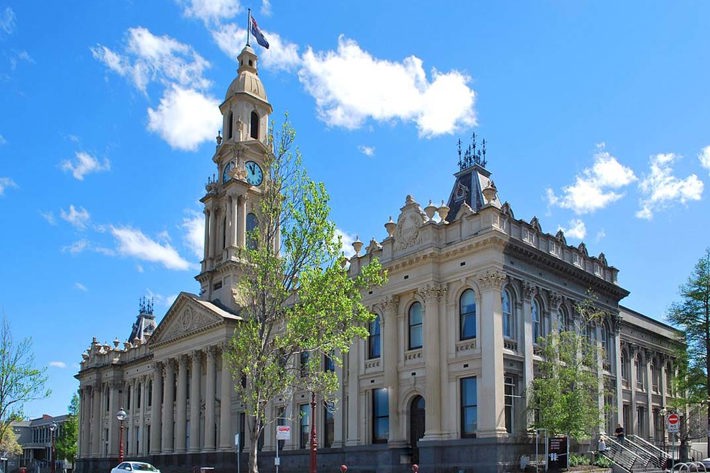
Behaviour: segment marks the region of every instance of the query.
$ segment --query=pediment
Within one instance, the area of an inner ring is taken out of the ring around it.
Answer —
[[[425,223],[426,215],[412,196],[407,196],[405,206],[401,208],[401,212],[397,221],[397,226],[394,235],[394,245],[395,251],[401,251],[411,247],[419,242],[420,232],[420,227]]]
[[[233,319],[239,319],[235,315],[227,313],[213,304],[206,301],[201,300],[195,295],[183,292],[179,295],[157,327],[150,341],[152,345],[162,344],[181,339],[204,331],[209,328],[223,324],[226,316]]]

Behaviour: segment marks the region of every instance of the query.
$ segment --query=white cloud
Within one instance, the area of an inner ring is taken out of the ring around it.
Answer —
[[[606,233],[605,230],[602,229],[597,232],[595,239],[596,242],[598,242],[605,238],[606,237]]]
[[[650,172],[639,184],[639,188],[643,196],[640,200],[640,208],[635,215],[639,218],[650,220],[655,212],[669,207],[676,202],[684,204],[690,201],[696,201],[701,199],[704,186],[703,182],[693,173],[683,180],[673,176],[672,163],[680,157],[672,153],[658,154],[650,157]]]
[[[197,18],[208,24],[222,20],[232,18],[238,14],[241,10],[240,0],[185,0],[178,2],[184,6],[184,14],[188,17],[192,17]]]
[[[177,294],[164,295],[156,293],[149,289],[147,289],[146,292],[147,297],[152,300],[155,307],[159,306],[166,307],[170,307],[177,298]]]
[[[218,107],[218,101],[208,97],[195,90],[174,86],[167,89],[156,110],[149,108],[148,113],[149,122],[148,126],[149,130],[158,133],[172,148],[184,150],[195,150],[201,142],[213,139],[216,130],[221,128],[222,120]]]
[[[363,154],[369,157],[374,156],[375,152],[375,148],[371,146],[361,145],[359,147],[358,145],[358,150]]]
[[[133,229],[129,227],[117,227],[111,226],[110,230],[113,235],[118,241],[118,253],[125,256],[132,256],[141,260],[159,263],[168,269],[183,270],[190,269],[190,264],[180,256],[176,250],[171,245],[167,243],[162,244],[153,240],[146,236],[139,230]]]
[[[699,153],[698,158],[701,164],[706,170],[710,171],[710,146],[707,146],[702,149],[700,155]]]
[[[83,284],[79,282],[76,282],[74,285],[75,288],[83,292],[87,292],[88,290],[88,288]]]
[[[270,0],[262,0],[262,4],[260,10],[261,13],[266,16],[270,16],[272,13],[271,3]]]
[[[260,49],[259,53],[259,62],[267,69],[290,71],[300,64],[301,60],[298,53],[298,46],[283,39],[276,33],[270,32],[260,27],[270,44],[270,49]],[[233,24],[223,24],[215,27],[210,31],[219,48],[229,57],[233,57],[241,51],[244,46],[247,34],[246,29],[237,26]]]
[[[617,159],[605,150],[603,145],[599,145],[599,150],[594,156],[594,163],[592,167],[584,170],[581,174],[576,176],[574,184],[563,187],[561,196],[557,196],[551,188],[546,190],[549,205],[570,209],[575,213],[579,215],[593,212],[606,207],[625,195],[614,191],[638,180],[631,169],[620,164]]]
[[[5,190],[12,188],[17,188],[18,186],[17,185],[11,178],[7,177],[0,177],[0,196],[4,196]]]
[[[52,367],[63,369],[65,369],[67,366],[65,362],[59,361],[51,361],[50,363],[49,361],[49,366]]]
[[[0,14],[0,38],[4,35],[10,36],[14,32],[15,26],[15,14],[11,7],[6,7]]]
[[[40,216],[45,220],[52,226],[56,225],[56,219],[54,215],[51,211],[45,212],[40,211]]]
[[[60,212],[60,217],[69,223],[73,226],[81,230],[86,229],[87,224],[90,218],[89,212],[82,207],[76,209],[73,204],[71,204],[68,211],[61,209]]]
[[[76,254],[80,253],[89,248],[89,240],[83,239],[75,242],[68,246],[62,247],[62,252],[67,252],[71,254]]]
[[[123,55],[101,45],[94,46],[91,50],[94,57],[105,64],[108,68],[131,81],[135,87],[145,93],[148,84],[155,81],[165,86],[175,84],[190,88],[205,89],[209,87],[210,83],[204,76],[204,71],[211,65],[191,47],[168,36],[156,36],[144,27],[129,28],[127,42]]]
[[[320,118],[330,125],[353,129],[361,126],[368,117],[378,121],[402,120],[416,122],[420,135],[426,137],[455,132],[461,127],[467,127],[477,124],[474,110],[475,92],[468,87],[469,77],[457,71],[445,73],[433,70],[431,81],[427,78],[420,58],[409,56],[399,63],[375,58],[361,49],[355,41],[339,36],[337,51],[315,53],[310,47],[303,55],[299,79],[310,94],[315,98]]]
[[[99,162],[99,160],[85,152],[75,152],[75,162],[67,160],[63,161],[60,165],[62,170],[71,172],[74,178],[78,180],[83,180],[84,176],[88,174],[106,171],[110,170],[110,163],[108,159],[104,159],[103,162]]]
[[[584,222],[580,219],[574,219],[569,221],[568,228],[560,227],[558,228],[562,230],[566,237],[580,239],[578,240],[583,240],[586,235],[586,227]]]
[[[191,211],[188,217],[184,218],[181,226],[185,232],[183,238],[187,247],[190,248],[194,255],[201,261],[204,256],[204,217],[196,212]]]

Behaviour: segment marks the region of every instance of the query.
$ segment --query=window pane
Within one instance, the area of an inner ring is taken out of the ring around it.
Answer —
[[[476,336],[476,313],[475,294],[473,290],[467,289],[460,297],[460,340],[475,338]]]
[[[370,323],[369,332],[370,334],[368,340],[368,356],[370,359],[377,358],[381,357],[380,319],[379,315],[376,315],[374,320]]]
[[[477,429],[477,379],[474,377],[460,379],[461,397],[461,431],[463,437],[469,437],[474,436]]]
[[[510,294],[506,289],[502,293],[502,299],[503,327],[503,335],[508,338],[512,338],[512,311]]]
[[[419,302],[415,302],[410,308],[409,313],[409,349],[421,348],[423,344],[422,333],[422,321],[423,317],[421,304]]]
[[[303,449],[307,448],[309,443],[309,430],[310,408],[310,404],[302,404],[299,409],[300,415],[300,426],[299,447]]]
[[[373,443],[382,443],[387,442],[388,438],[389,428],[388,401],[388,391],[384,388],[373,390]]]

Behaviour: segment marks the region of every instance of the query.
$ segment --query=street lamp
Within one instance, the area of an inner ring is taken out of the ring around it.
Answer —
[[[53,421],[49,426],[50,433],[51,437],[50,462],[50,469],[51,473],[55,473],[56,469],[56,463],[55,458],[56,454],[55,447],[55,432],[58,427],[57,423]]]
[[[311,423],[311,440],[310,463],[310,468],[309,473],[317,473],[317,437],[315,424],[316,418],[316,401],[315,392],[311,392],[311,410],[312,414]]]
[[[122,408],[117,412],[116,417],[120,423],[119,434],[119,456],[118,461],[119,463],[123,462],[124,456],[123,435],[123,431],[124,427],[123,423],[127,417],[127,414],[123,408]]]

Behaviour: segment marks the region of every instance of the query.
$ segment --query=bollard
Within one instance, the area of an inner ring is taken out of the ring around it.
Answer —
[[[419,469],[419,466],[417,464],[413,464],[412,467],[412,469],[413,473],[418,473]]]
[[[340,466],[340,469],[341,473],[346,473],[348,468],[348,467],[344,464]]]

